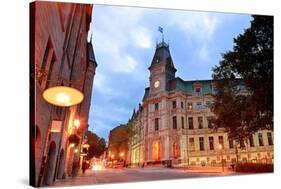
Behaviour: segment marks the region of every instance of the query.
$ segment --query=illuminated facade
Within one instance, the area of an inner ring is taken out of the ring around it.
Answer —
[[[133,113],[131,120],[137,132],[136,136],[131,139],[130,146],[130,164],[135,165],[164,164],[167,160],[172,162],[173,166],[194,165],[206,165],[215,166],[223,162],[230,164],[236,161],[264,162],[273,163],[273,132],[268,130],[260,131],[254,134],[247,140],[243,143],[239,144],[229,139],[227,134],[222,127],[214,131],[211,119],[215,116],[209,107],[213,99],[212,95],[216,91],[214,82],[210,80],[185,81],[178,77],[174,77],[176,72],[168,46],[163,40],[160,44],[157,44],[155,53],[150,68],[149,66],[150,76],[150,85],[145,91],[142,104],[140,104],[138,110]],[[221,144],[222,149],[218,149]]]
[[[33,186],[39,186],[52,185],[55,180],[64,178],[75,175],[78,171],[79,167],[80,151],[80,146],[83,141],[84,132],[88,129],[88,119],[92,90],[93,80],[97,64],[95,60],[92,44],[87,41],[92,12],[92,5],[86,4],[82,4],[51,2],[39,2],[30,3],[30,31],[31,35],[30,48],[31,57],[30,57],[31,81],[31,94],[30,98],[31,104],[30,110],[31,114],[30,127],[30,183]],[[84,97],[83,101],[77,105],[69,107],[64,107],[54,106],[46,102],[43,98],[42,94],[46,89],[58,85],[68,86],[77,89],[83,93]]]

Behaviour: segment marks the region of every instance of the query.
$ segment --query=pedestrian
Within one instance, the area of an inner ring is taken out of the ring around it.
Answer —
[[[86,161],[83,161],[82,165],[82,169],[83,175],[88,167],[88,165]]]

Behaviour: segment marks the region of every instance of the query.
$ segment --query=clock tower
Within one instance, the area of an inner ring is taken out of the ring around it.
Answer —
[[[169,80],[174,79],[175,77],[176,70],[173,63],[169,49],[169,45],[164,42],[164,40],[162,40],[162,42],[156,45],[156,49],[150,67],[148,68],[150,71],[150,78],[149,76],[150,84],[150,94],[153,95],[167,90],[168,88],[167,84]]]

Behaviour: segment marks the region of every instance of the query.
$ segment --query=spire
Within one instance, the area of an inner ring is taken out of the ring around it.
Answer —
[[[162,63],[175,69],[170,52],[169,48],[169,44],[166,43],[163,37],[162,42],[158,43],[156,43],[156,49],[153,57],[152,62],[149,68],[153,66],[153,65],[160,64]]]

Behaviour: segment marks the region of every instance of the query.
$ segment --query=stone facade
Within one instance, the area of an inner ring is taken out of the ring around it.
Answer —
[[[146,88],[142,104],[140,104],[138,110],[133,113],[131,120],[137,132],[136,136],[131,139],[130,146],[130,164],[135,165],[162,164],[169,160],[174,166],[197,165],[208,165],[212,166],[221,165],[222,160],[228,165],[233,163],[237,160],[242,161],[273,163],[273,132],[268,130],[263,130],[256,133],[248,140],[244,141],[244,148],[240,148],[243,143],[238,144],[234,141],[228,139],[228,135],[223,128],[214,129],[211,120],[215,115],[209,108],[213,99],[212,95],[216,91],[214,81],[210,80],[185,81],[175,76],[176,70],[174,66],[168,45],[164,41],[158,44],[150,67],[150,86]],[[222,149],[219,149],[219,145],[222,145]]]
[[[88,126],[88,116],[92,91],[93,79],[97,65],[95,59],[92,44],[87,42],[87,39],[92,12],[92,5],[86,4],[43,2],[38,2],[30,3],[30,53],[31,91],[30,101],[31,105],[30,110],[31,114],[30,125],[31,162],[30,163],[30,184],[34,186],[51,185],[57,179],[61,179],[74,174],[74,168],[80,158],[79,151],[83,136]],[[70,86],[79,90],[84,94],[84,99],[81,104],[66,108],[59,107],[49,104],[43,99],[42,94],[45,89],[57,85]],[[80,119],[80,125],[77,129],[72,125],[75,119]]]

